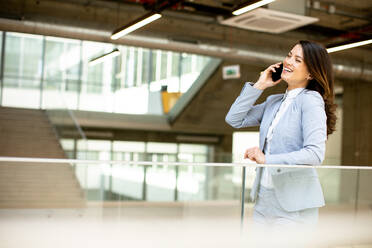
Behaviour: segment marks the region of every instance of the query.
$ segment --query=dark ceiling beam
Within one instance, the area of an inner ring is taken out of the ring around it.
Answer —
[[[183,2],[185,0],[158,0],[160,1],[155,1],[155,3],[151,5],[147,5],[145,4],[143,5],[145,9],[145,10],[159,12],[165,11],[164,10],[172,7]]]
[[[95,29],[111,32],[123,24],[135,19],[144,14],[145,12],[141,6],[119,4],[111,1],[89,1],[89,7],[85,6],[87,2],[86,0],[62,1],[49,0],[39,1],[23,0],[21,6],[20,1],[13,0],[9,0],[7,5],[0,13],[5,13],[4,18],[15,20],[22,20],[48,23]],[[157,24],[150,24],[151,28],[145,28],[134,33],[136,34],[169,38],[172,40],[183,40],[186,33],[189,40],[198,41],[206,43],[219,43],[224,42],[233,47],[238,46],[243,47],[251,41],[250,36],[254,35],[254,38],[270,40],[271,38],[289,40],[295,32],[298,37],[321,41],[327,41],[331,32],[319,32],[323,28],[312,28],[310,33],[306,31],[310,26],[303,28],[305,32],[298,30],[279,35],[273,35],[254,32],[219,25],[215,19],[199,18],[195,15],[191,15],[184,13],[182,18],[176,17],[183,14],[175,11],[163,11],[164,20],[160,20]],[[316,27],[315,24],[310,27]],[[163,4],[168,2],[162,1]]]
[[[184,8],[185,6],[187,11],[190,7],[191,8],[196,12],[200,14],[203,14],[211,16],[215,16],[222,15],[220,16],[228,17],[232,15],[231,12],[231,10],[225,8],[221,8],[204,5],[192,2],[188,2],[186,0],[183,4]]]

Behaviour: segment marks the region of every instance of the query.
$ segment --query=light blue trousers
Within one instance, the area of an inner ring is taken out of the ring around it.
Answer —
[[[315,227],[318,221],[318,208],[311,208],[298,211],[289,212],[283,209],[280,205],[275,195],[274,189],[265,188],[261,184],[256,202],[256,203],[253,209],[253,223],[263,226],[261,227],[268,226],[272,227],[277,226],[281,226],[294,227],[298,226]]]
[[[292,212],[284,210],[280,205],[275,195],[274,189],[269,189],[260,185],[257,199],[253,209],[253,222],[252,229],[248,229],[252,232],[252,237],[255,237],[255,247],[264,248],[305,248],[314,247],[312,244],[318,221],[318,208],[311,208]]]

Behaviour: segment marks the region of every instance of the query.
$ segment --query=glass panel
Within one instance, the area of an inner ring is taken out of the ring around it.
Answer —
[[[198,77],[210,60],[208,57],[198,55],[194,55],[185,53],[182,53],[181,58],[181,88],[180,92],[186,92],[191,86]]]
[[[85,110],[111,112],[113,111],[113,100],[111,87],[112,85],[112,74],[115,73],[114,59],[110,57],[97,64],[93,64],[89,62],[105,54],[112,52],[115,47],[111,44],[100,43],[84,41],[82,45],[83,47],[83,63],[82,86],[79,102],[79,110]]]
[[[118,164],[108,165],[103,164],[99,165],[88,165],[78,164],[76,167],[77,178],[84,189],[86,193],[88,201],[94,201],[98,200],[113,201],[117,200],[126,201],[132,201],[137,200],[155,202],[163,201],[167,202],[180,201],[228,200],[239,201],[240,197],[240,181],[234,182],[227,180],[223,180],[231,177],[231,170],[224,170],[220,168],[206,168],[202,166],[181,166],[147,165],[122,165]]]
[[[208,147],[207,145],[187,144],[180,144],[179,147],[179,152],[178,157],[180,161],[187,162],[208,162]]]
[[[138,63],[139,65],[138,56],[138,48],[132,47],[131,48],[131,62],[133,63],[128,63],[132,65],[133,75],[133,80],[132,87],[134,87],[138,86]]]
[[[174,168],[170,168],[166,166],[158,166],[154,165],[156,166],[151,166],[146,168],[146,198],[144,198],[148,201],[171,201],[175,200],[175,196],[176,182],[175,172]]]
[[[6,37],[5,52],[4,75],[3,102],[3,106],[21,107],[28,108],[39,108],[40,102],[40,87],[42,64],[43,36],[13,33],[7,33]]]
[[[158,50],[152,50],[141,48],[125,46],[115,46],[111,44],[51,37],[14,33],[8,33],[5,53],[4,90],[3,102],[5,106],[11,106],[33,108],[39,108],[40,102],[43,109],[72,109],[133,114],[151,114],[160,115],[164,114],[163,106],[167,106],[166,112],[172,107],[181,95],[181,93],[186,92],[210,60],[208,57],[189,54]],[[99,63],[93,64],[88,62],[113,51],[117,48],[120,52],[119,56],[108,56]]]
[[[207,154],[208,150],[208,146],[207,145],[189,144],[180,144],[179,148],[180,152],[185,153],[192,153],[203,154]]]
[[[145,146],[146,148],[145,142],[134,142],[118,141],[114,141],[113,144],[113,160],[120,161],[142,161],[146,160],[145,151]]]
[[[249,199],[249,190],[252,185],[247,185],[243,224],[240,223],[241,203],[241,180],[233,180],[231,167],[240,167],[236,164],[224,167],[185,164],[181,166],[161,165],[157,162],[147,165],[125,163],[105,164],[98,160],[88,164],[47,163],[44,161],[22,162],[0,161],[0,173],[3,195],[8,194],[0,203],[1,229],[9,247],[19,247],[20,242],[39,247],[55,243],[55,230],[75,233],[66,243],[61,238],[60,245],[67,246],[73,242],[86,242],[86,232],[92,231],[97,232],[96,227],[101,227],[98,235],[91,236],[90,240],[101,245],[101,241],[107,243],[107,239],[102,240],[101,236],[116,235],[112,230],[120,230],[110,244],[116,245],[131,242],[140,248],[143,240],[139,236],[145,235],[147,240],[151,240],[151,247],[164,247],[164,235],[154,234],[154,223],[162,230],[167,230],[167,236],[177,237],[176,242],[192,247],[196,240],[188,241],[190,235],[198,238],[197,242],[202,243],[204,247],[216,247],[216,241],[224,247],[277,247],[279,243],[281,247],[368,247],[371,235],[372,171],[367,167],[360,169],[317,168],[325,198],[325,206],[319,209],[319,224],[313,229],[309,230],[311,235],[306,235],[300,227],[288,230],[282,226],[278,229],[261,229],[252,225],[253,204]],[[97,141],[89,142],[89,149],[108,149],[108,143]],[[47,219],[53,230],[46,229],[44,224],[39,224]],[[42,240],[33,238],[41,233],[45,236]],[[20,181],[33,182],[23,186]],[[126,235],[122,236],[122,230],[126,230]],[[132,146],[123,142],[124,147]],[[299,183],[303,182],[303,178],[299,178]],[[142,231],[138,235],[139,225]],[[295,172],[291,171],[292,179]]]
[[[149,66],[147,63],[140,64],[142,60],[148,62],[148,50],[131,47],[121,47],[121,53],[120,60],[118,60],[120,70],[117,74],[119,81],[117,90],[114,90],[113,97],[107,100],[112,102],[114,107],[113,112],[117,113],[140,114],[144,114],[148,113],[149,103],[149,94],[147,86],[147,82],[142,81],[147,79],[149,74],[142,75],[143,70]]]
[[[136,59],[135,48],[133,47],[128,47],[127,49],[126,56],[122,58],[126,60],[125,65],[126,63],[125,72],[126,75],[125,80],[125,84],[126,88],[134,87],[135,86],[136,76]]]
[[[50,37],[46,37],[45,52],[44,82],[43,89],[43,108],[63,108],[76,109],[78,98],[80,80],[79,80],[81,55],[80,42],[75,40]]]
[[[173,52],[172,55],[172,76],[175,77],[179,77],[179,73],[180,73],[179,69],[180,63],[180,53]]]
[[[168,63],[167,59],[168,59],[167,53],[166,51],[162,51],[160,56],[161,56],[161,62],[160,60],[161,64],[160,75],[160,80],[166,79],[168,75],[167,72],[168,67]]]
[[[142,68],[142,83],[140,84],[148,85],[149,83],[150,77],[149,79],[150,65],[150,50],[148,49],[140,48],[141,51],[142,49],[142,64],[141,62]]]
[[[180,90],[180,53],[178,53],[172,52],[171,59],[172,62],[171,67],[171,76],[169,80],[168,78],[168,92],[179,92]]]
[[[111,91],[113,94],[118,90],[120,90],[121,86],[121,55],[114,57],[113,59],[113,72],[111,76]],[[122,52],[122,49],[121,50]]]
[[[61,142],[62,147],[65,151],[68,150],[73,151],[74,149],[74,140],[72,139],[60,139],[60,144]]]
[[[115,151],[137,152],[145,152],[145,142],[137,142],[119,141],[114,141],[113,144],[113,150]]]
[[[160,55],[159,50],[151,50],[152,57],[151,60],[151,65],[152,69],[151,80],[153,82],[155,82],[159,80],[158,74],[160,75],[158,72],[161,65],[158,63],[158,59],[160,62],[159,55]]]
[[[371,234],[369,226],[372,224],[371,212],[372,196],[371,186],[372,170],[367,169],[363,170],[351,169],[339,169],[330,167],[330,168],[315,169],[319,177],[321,186],[325,200],[325,206],[319,208],[319,215],[317,227],[311,230],[311,238],[305,240],[303,236],[294,239],[293,233],[289,233],[287,229],[281,228],[277,230],[278,234],[286,240],[291,234],[291,241],[287,243],[288,247],[292,247],[288,244],[297,244],[293,247],[300,247],[298,245],[306,243],[306,247],[312,242],[316,242],[309,247],[324,247],[315,245],[329,245],[326,247],[348,247],[353,243],[362,245],[363,241],[358,239],[362,236]],[[252,233],[252,229],[248,230],[253,223],[252,216],[252,208],[257,202],[252,204],[249,196],[249,192],[251,184],[248,184],[246,193],[245,216],[245,222],[246,232]],[[292,184],[296,178],[295,176],[301,170],[303,174],[307,170],[315,170],[313,169],[302,168],[300,169],[293,169],[288,175],[292,178]],[[299,185],[306,182],[306,178],[302,176],[297,177]],[[261,240],[262,245],[267,245],[271,247],[271,240]],[[297,231],[303,231],[299,225]],[[271,230],[265,229],[266,233]],[[347,238],[343,237],[347,234]]]
[[[67,157],[71,159],[75,159],[75,141],[72,139],[61,139],[59,140],[64,151]]]
[[[192,55],[195,56],[196,61],[194,65],[194,71],[196,71],[200,73],[204,68],[210,61],[210,57],[198,55]]]
[[[152,142],[148,142],[147,145],[147,152],[150,153],[177,153],[177,144],[171,143]]]
[[[181,54],[182,58],[182,74],[188,74],[192,72],[192,56],[191,54],[183,53]]]

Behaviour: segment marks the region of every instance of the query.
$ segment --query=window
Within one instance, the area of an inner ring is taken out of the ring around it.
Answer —
[[[14,33],[7,33],[6,36],[4,66],[3,100],[2,104],[5,106],[32,108],[39,108],[40,104],[40,85],[42,68],[43,36]]]
[[[6,42],[4,52],[4,66],[3,83],[1,105],[6,106],[49,109],[58,108],[134,114],[162,114],[162,102],[160,91],[164,85],[168,92],[186,92],[194,82],[210,58],[191,54],[174,52],[156,49],[156,50],[97,42],[84,41],[46,36],[7,32],[1,34],[0,39],[4,35]],[[119,56],[111,57],[95,65],[89,64],[90,61],[113,51],[117,48],[120,52]]]

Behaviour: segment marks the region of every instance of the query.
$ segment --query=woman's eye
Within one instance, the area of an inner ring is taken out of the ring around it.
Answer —
[[[300,60],[296,60],[296,62],[300,63],[302,61]]]

